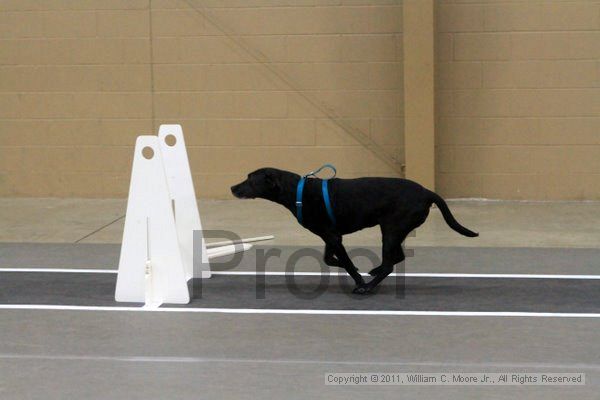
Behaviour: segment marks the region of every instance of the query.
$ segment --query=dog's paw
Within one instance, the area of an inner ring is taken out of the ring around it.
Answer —
[[[357,286],[353,291],[352,293],[354,294],[358,294],[363,295],[368,294],[370,290],[370,287],[367,285],[360,285],[362,286]]]
[[[370,271],[369,270],[369,275],[374,276],[378,275],[382,270],[382,266],[380,266],[375,268]]]

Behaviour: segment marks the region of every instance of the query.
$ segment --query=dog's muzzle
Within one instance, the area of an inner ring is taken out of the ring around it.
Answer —
[[[231,191],[232,193],[236,198],[243,199],[254,198],[250,194],[246,188],[244,188],[244,183],[240,183],[231,187]]]

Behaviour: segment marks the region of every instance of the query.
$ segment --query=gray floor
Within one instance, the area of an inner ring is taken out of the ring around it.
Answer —
[[[283,310],[383,310],[446,311],[576,313],[597,313],[600,317],[600,280],[546,279],[503,279],[416,277],[388,277],[373,294],[366,296],[352,294],[352,281],[345,276],[232,276],[216,275],[208,280],[200,280],[194,285],[193,298],[186,308],[272,309]],[[121,307],[135,305],[128,303],[116,303],[113,296],[117,277],[113,274],[45,273],[0,272],[0,304],[95,306]]]
[[[0,313],[0,324],[3,328],[0,344],[0,386],[3,399],[64,399],[68,398],[107,399],[254,399],[264,398],[303,399],[311,398],[334,399],[364,398],[405,399],[598,399],[600,372],[598,353],[598,321],[589,319],[338,316],[240,315],[42,311],[25,311],[7,310]],[[324,385],[325,372],[366,372],[586,372],[586,386],[558,387],[333,387]]]
[[[0,399],[258,399],[346,399],[360,398],[403,399],[600,399],[600,318],[573,318],[572,313],[598,304],[598,291],[595,282],[542,280],[535,281],[465,280],[417,280],[412,287],[421,291],[401,299],[417,308],[436,304],[440,310],[460,298],[465,306],[480,309],[527,305],[529,310],[563,310],[568,317],[514,316],[400,315],[355,315],[228,314],[222,313],[121,311],[25,309],[0,309]],[[565,202],[561,203],[452,201],[449,205],[458,220],[482,234],[477,240],[461,237],[447,227],[436,209],[427,221],[406,243],[415,250],[404,266],[408,273],[580,274],[600,276],[600,202]],[[118,199],[0,199],[0,243],[0,261],[0,268],[65,268],[110,269],[116,267],[126,201]],[[325,372],[584,372],[586,386],[466,387],[353,386],[337,387],[324,385]],[[264,201],[201,201],[199,205],[205,229],[234,229],[241,237],[275,234],[276,240],[267,244],[282,248],[282,257],[267,260],[266,271],[284,271],[287,258],[301,246],[321,246],[318,238],[301,228],[287,211]],[[10,302],[29,293],[37,304],[47,279],[37,288],[38,274],[0,272],[0,293]],[[215,276],[202,294],[239,304],[239,290],[247,290],[243,308],[252,307],[254,286],[238,281],[239,289],[229,291],[231,276]],[[348,245],[369,246],[379,256],[380,236],[376,228],[343,238]],[[82,294],[75,281],[55,273],[64,294],[72,292],[71,302],[98,300]],[[332,283],[326,306],[354,304],[353,300]],[[297,299],[284,290],[273,294],[274,307],[290,307]],[[112,282],[91,286],[89,292],[111,302]],[[247,253],[235,269],[246,272],[256,267],[255,252]],[[318,271],[318,263],[307,259],[297,265],[299,271]],[[269,276],[265,283],[266,296],[281,286]],[[356,259],[362,271],[368,271],[372,264],[364,258]],[[57,290],[49,290],[47,302],[56,301]],[[385,291],[367,302],[386,297]],[[94,274],[78,278],[87,283]],[[215,263],[214,269],[228,269]]]
[[[289,315],[37,310],[0,310],[0,399],[56,399],[75,398],[98,399],[247,399],[266,398],[309,399],[387,398],[500,399],[516,398],[539,399],[598,399],[600,376],[600,319],[590,318],[338,315]],[[293,295],[283,276],[264,277],[265,300],[256,300],[256,276],[217,275],[202,284],[202,298],[195,298],[190,307],[298,309],[514,311],[578,313],[600,313],[600,281],[547,279],[407,278],[405,296],[398,298],[395,278],[389,278],[378,294],[364,298],[349,295],[333,276],[323,295],[310,300]],[[593,274],[597,272],[600,249],[462,248],[419,247],[405,265],[407,272],[497,273],[504,274]],[[335,387],[323,385],[325,373],[337,372],[584,372],[588,384],[577,387],[408,387]],[[112,302],[115,274],[0,271],[0,304],[60,304],[124,306]],[[116,269],[119,246],[107,244],[34,244],[0,243],[0,268],[57,268]],[[300,247],[286,246],[280,258],[268,261],[265,271],[283,271],[286,259]],[[296,288],[306,291],[315,289],[319,277],[295,277]],[[248,252],[234,270],[249,271],[256,265],[256,251]],[[297,264],[297,271],[317,271],[319,265],[308,259]],[[357,263],[365,272],[371,266],[365,258]],[[214,263],[215,270],[229,269]]]
[[[533,274],[567,274],[592,275],[600,273],[600,248],[581,249],[576,248],[458,247],[404,247],[407,257],[404,267],[407,272],[474,273]],[[118,265],[120,244],[22,243],[0,243],[0,268],[73,268],[96,269],[116,269]],[[230,258],[222,258],[211,261],[211,269],[216,270],[226,270],[255,271],[257,267],[257,256],[262,251],[265,255],[272,246],[263,246],[259,245],[244,253],[237,264],[229,265]],[[368,272],[380,259],[381,248],[374,246],[348,246],[348,251],[357,267],[364,272]],[[284,271],[293,253],[306,249],[322,253],[324,246],[288,246],[283,245],[274,247],[280,251],[279,257],[269,257],[264,264],[266,271]],[[293,264],[295,271],[319,271],[319,264],[314,258],[306,257]],[[375,262],[371,262],[360,253],[369,253]]]

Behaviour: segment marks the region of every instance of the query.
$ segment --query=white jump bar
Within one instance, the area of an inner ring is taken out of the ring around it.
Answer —
[[[267,235],[269,236],[264,236],[248,238],[242,239],[235,241],[228,240],[224,241],[210,243],[206,243],[206,247],[209,249],[222,246],[248,243],[252,243],[261,241],[265,241],[274,239],[274,235]]]
[[[249,250],[253,245],[248,243],[240,243],[238,244],[231,244],[219,247],[215,247],[213,248],[207,249],[207,255],[209,260],[215,258],[223,256],[231,255],[236,253]]]

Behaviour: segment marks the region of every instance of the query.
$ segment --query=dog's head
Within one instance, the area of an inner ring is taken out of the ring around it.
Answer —
[[[280,176],[283,171],[272,168],[261,168],[249,174],[246,180],[238,184],[231,187],[231,191],[234,196],[241,199],[261,198],[268,199],[274,199],[279,194],[281,189],[280,182]]]

